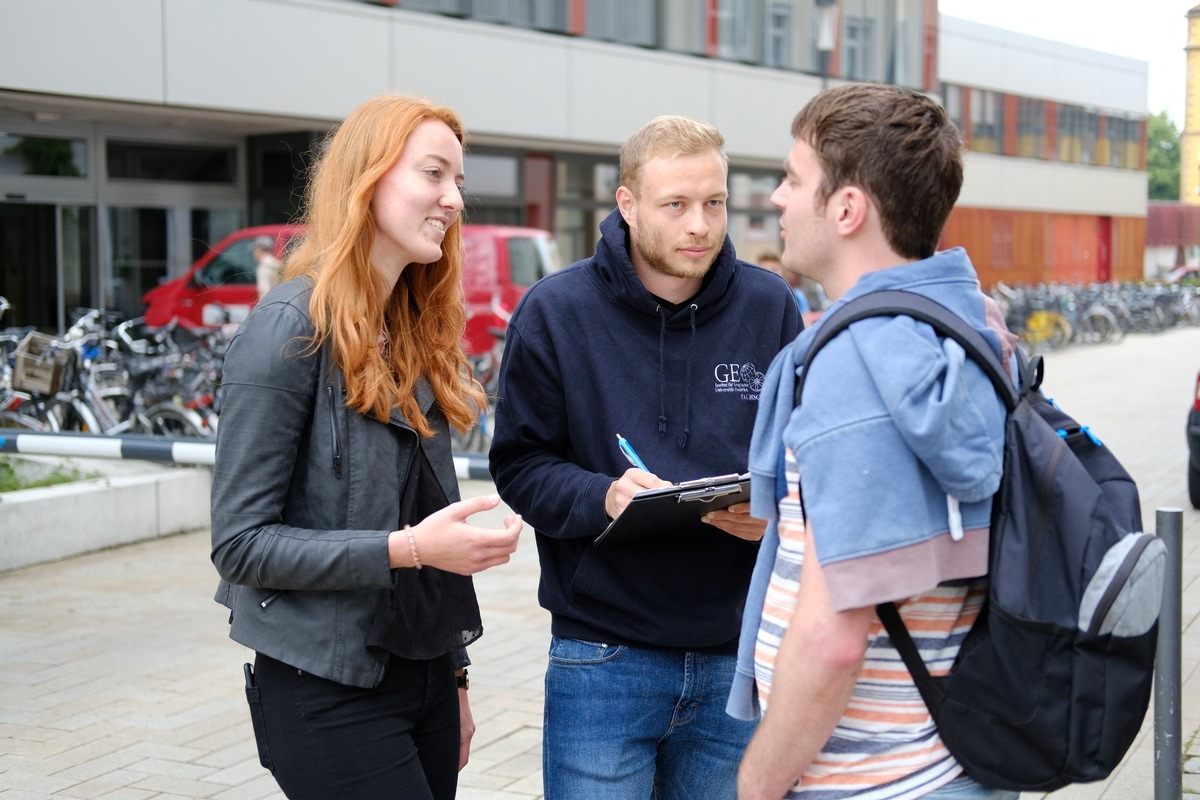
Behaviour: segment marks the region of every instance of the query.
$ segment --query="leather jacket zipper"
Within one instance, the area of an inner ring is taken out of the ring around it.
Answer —
[[[331,428],[331,436],[333,456],[332,462],[335,473],[339,478],[341,475],[341,467],[342,457],[336,417],[336,413],[335,392],[334,387],[331,385],[327,387],[327,393],[329,404],[329,416]]]

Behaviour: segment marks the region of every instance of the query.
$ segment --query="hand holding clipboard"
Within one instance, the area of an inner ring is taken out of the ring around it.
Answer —
[[[688,481],[664,488],[646,490],[636,493],[628,505],[594,541],[597,545],[647,536],[686,535],[713,528],[700,520],[708,512],[725,508],[738,503],[748,502],[750,494],[749,474],[730,474]],[[649,472],[645,464],[625,439],[617,434],[618,444],[622,452],[634,467]]]

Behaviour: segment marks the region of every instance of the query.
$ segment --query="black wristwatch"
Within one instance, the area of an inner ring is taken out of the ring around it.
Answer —
[[[469,690],[469,680],[467,668],[464,668],[461,675],[456,677],[456,683],[458,688],[465,690]]]

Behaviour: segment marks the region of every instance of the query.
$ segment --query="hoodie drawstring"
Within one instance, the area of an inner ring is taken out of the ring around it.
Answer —
[[[696,334],[696,312],[698,308],[697,304],[693,303],[689,305],[690,335],[686,361],[684,409],[684,430],[676,442],[680,449],[686,449],[690,432],[690,389],[692,366],[692,352]]]
[[[686,360],[683,431],[677,439],[677,446],[681,449],[687,448],[690,432],[690,386],[692,370],[692,355],[696,334],[696,313],[699,305],[692,303],[689,307],[690,334]],[[660,411],[658,421],[658,430],[660,437],[665,435],[667,428],[666,405],[665,346],[665,338],[667,326],[667,314],[661,306],[655,306],[660,316],[659,363]]]
[[[660,411],[658,421],[658,432],[660,436],[665,435],[667,429],[666,408],[665,351],[665,337],[667,322],[667,315],[661,306],[655,306],[660,315],[659,361]]]

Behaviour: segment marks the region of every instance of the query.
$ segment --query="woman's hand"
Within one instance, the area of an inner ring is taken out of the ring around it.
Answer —
[[[500,502],[499,495],[487,495],[456,502],[428,516],[418,524],[404,530],[391,532],[388,539],[389,565],[393,567],[431,566],[452,573],[468,576],[509,561],[511,553],[515,551],[523,524],[520,515],[512,514],[506,516],[501,526],[494,528],[476,526],[467,521],[468,516],[495,508]],[[413,557],[415,548],[417,562]]]
[[[471,742],[475,731],[475,725],[469,704],[467,688],[458,688],[460,711],[460,740],[459,771],[465,768],[469,760]]]

